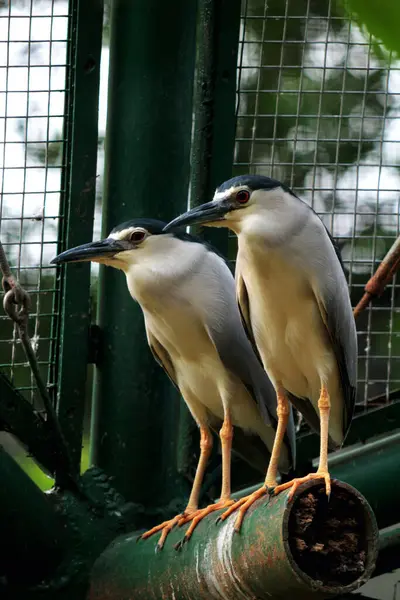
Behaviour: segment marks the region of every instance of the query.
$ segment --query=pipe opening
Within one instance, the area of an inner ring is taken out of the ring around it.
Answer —
[[[295,499],[288,523],[288,541],[292,556],[298,568],[310,578],[322,586],[332,588],[347,586],[352,584],[365,574],[372,560],[369,552],[373,527],[369,514],[360,498],[332,482],[332,492],[329,502],[325,492],[324,484],[307,489]]]

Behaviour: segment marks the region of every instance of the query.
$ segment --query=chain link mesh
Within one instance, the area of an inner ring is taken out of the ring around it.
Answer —
[[[365,284],[399,234],[400,144],[400,65],[346,16],[341,3],[324,0],[317,2],[309,0],[248,0],[243,3],[239,52],[237,125],[234,174],[254,173],[272,176],[291,186],[297,195],[314,207],[339,244],[347,272],[353,305],[360,299]],[[400,388],[400,304],[399,285],[394,281],[380,298],[358,318],[359,368],[357,411],[390,401],[389,392]]]
[[[60,198],[62,181],[64,138],[64,111],[66,84],[68,28],[70,16],[68,2],[61,0],[11,0],[0,4],[0,237],[14,274],[31,295],[32,303],[29,328],[35,347],[43,379],[53,385],[56,342],[53,334],[60,291],[54,268],[49,267],[49,259],[56,254],[59,222],[64,217],[60,213]],[[35,386],[15,329],[1,310],[0,317],[0,368],[33,403]]]

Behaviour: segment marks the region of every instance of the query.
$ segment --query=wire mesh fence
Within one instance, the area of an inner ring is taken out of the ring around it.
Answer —
[[[64,133],[68,30],[70,17],[68,2],[63,0],[10,0],[0,4],[0,236],[13,272],[30,293],[32,302],[30,328],[43,378],[51,386],[55,384],[55,366],[57,347],[55,322],[58,316],[60,280],[56,279],[55,270],[49,267],[49,259],[56,254],[61,205],[63,162],[65,139]],[[14,327],[1,311],[0,318],[0,368],[27,397],[34,403],[34,384]]]
[[[347,270],[353,304],[360,298],[364,285],[399,232],[400,146],[400,66],[349,19],[340,3],[329,0],[270,0],[244,0],[239,54],[237,128],[234,174],[249,172],[271,175],[289,184],[300,197],[313,206],[339,243]],[[11,0],[0,4],[0,235],[14,272],[31,293],[33,304],[30,323],[44,379],[54,386],[60,285],[48,263],[56,253],[62,208],[60,200],[67,165],[63,164],[69,129],[65,127],[68,59],[67,47],[71,8],[67,0]],[[361,411],[377,396],[388,402],[390,392],[400,387],[399,288],[395,282],[388,287],[382,299],[359,317],[359,372],[358,403]],[[33,402],[34,387],[25,358],[11,323],[0,313],[0,367]]]
[[[361,297],[364,286],[399,233],[400,145],[400,65],[348,18],[341,3],[328,0],[245,0],[243,4],[239,52],[237,126],[234,171],[235,176],[247,172],[268,175],[285,182],[304,200],[313,206],[339,244],[347,272],[353,304]],[[389,393],[400,387],[400,301],[399,286],[396,281],[387,288],[384,296],[358,318],[359,368],[358,411],[390,401]]]

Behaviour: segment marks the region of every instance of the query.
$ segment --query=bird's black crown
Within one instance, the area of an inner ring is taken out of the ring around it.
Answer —
[[[140,227],[147,230],[150,234],[155,235],[163,233],[163,228],[165,227],[166,223],[160,220],[145,218],[137,218],[125,222],[113,228],[112,233],[117,233],[120,231],[134,227]]]
[[[281,182],[267,176],[246,174],[234,177],[225,182],[217,188],[216,192],[223,192],[233,187],[245,186],[253,191],[262,189],[269,190],[275,189],[280,187],[285,190],[285,191],[294,195],[290,188]]]

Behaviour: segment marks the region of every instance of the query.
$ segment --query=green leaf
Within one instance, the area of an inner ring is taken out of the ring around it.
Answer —
[[[389,51],[393,51],[400,58],[400,38],[399,34],[400,16],[400,0],[345,0],[345,5],[352,18],[367,29],[369,33],[380,41]]]

